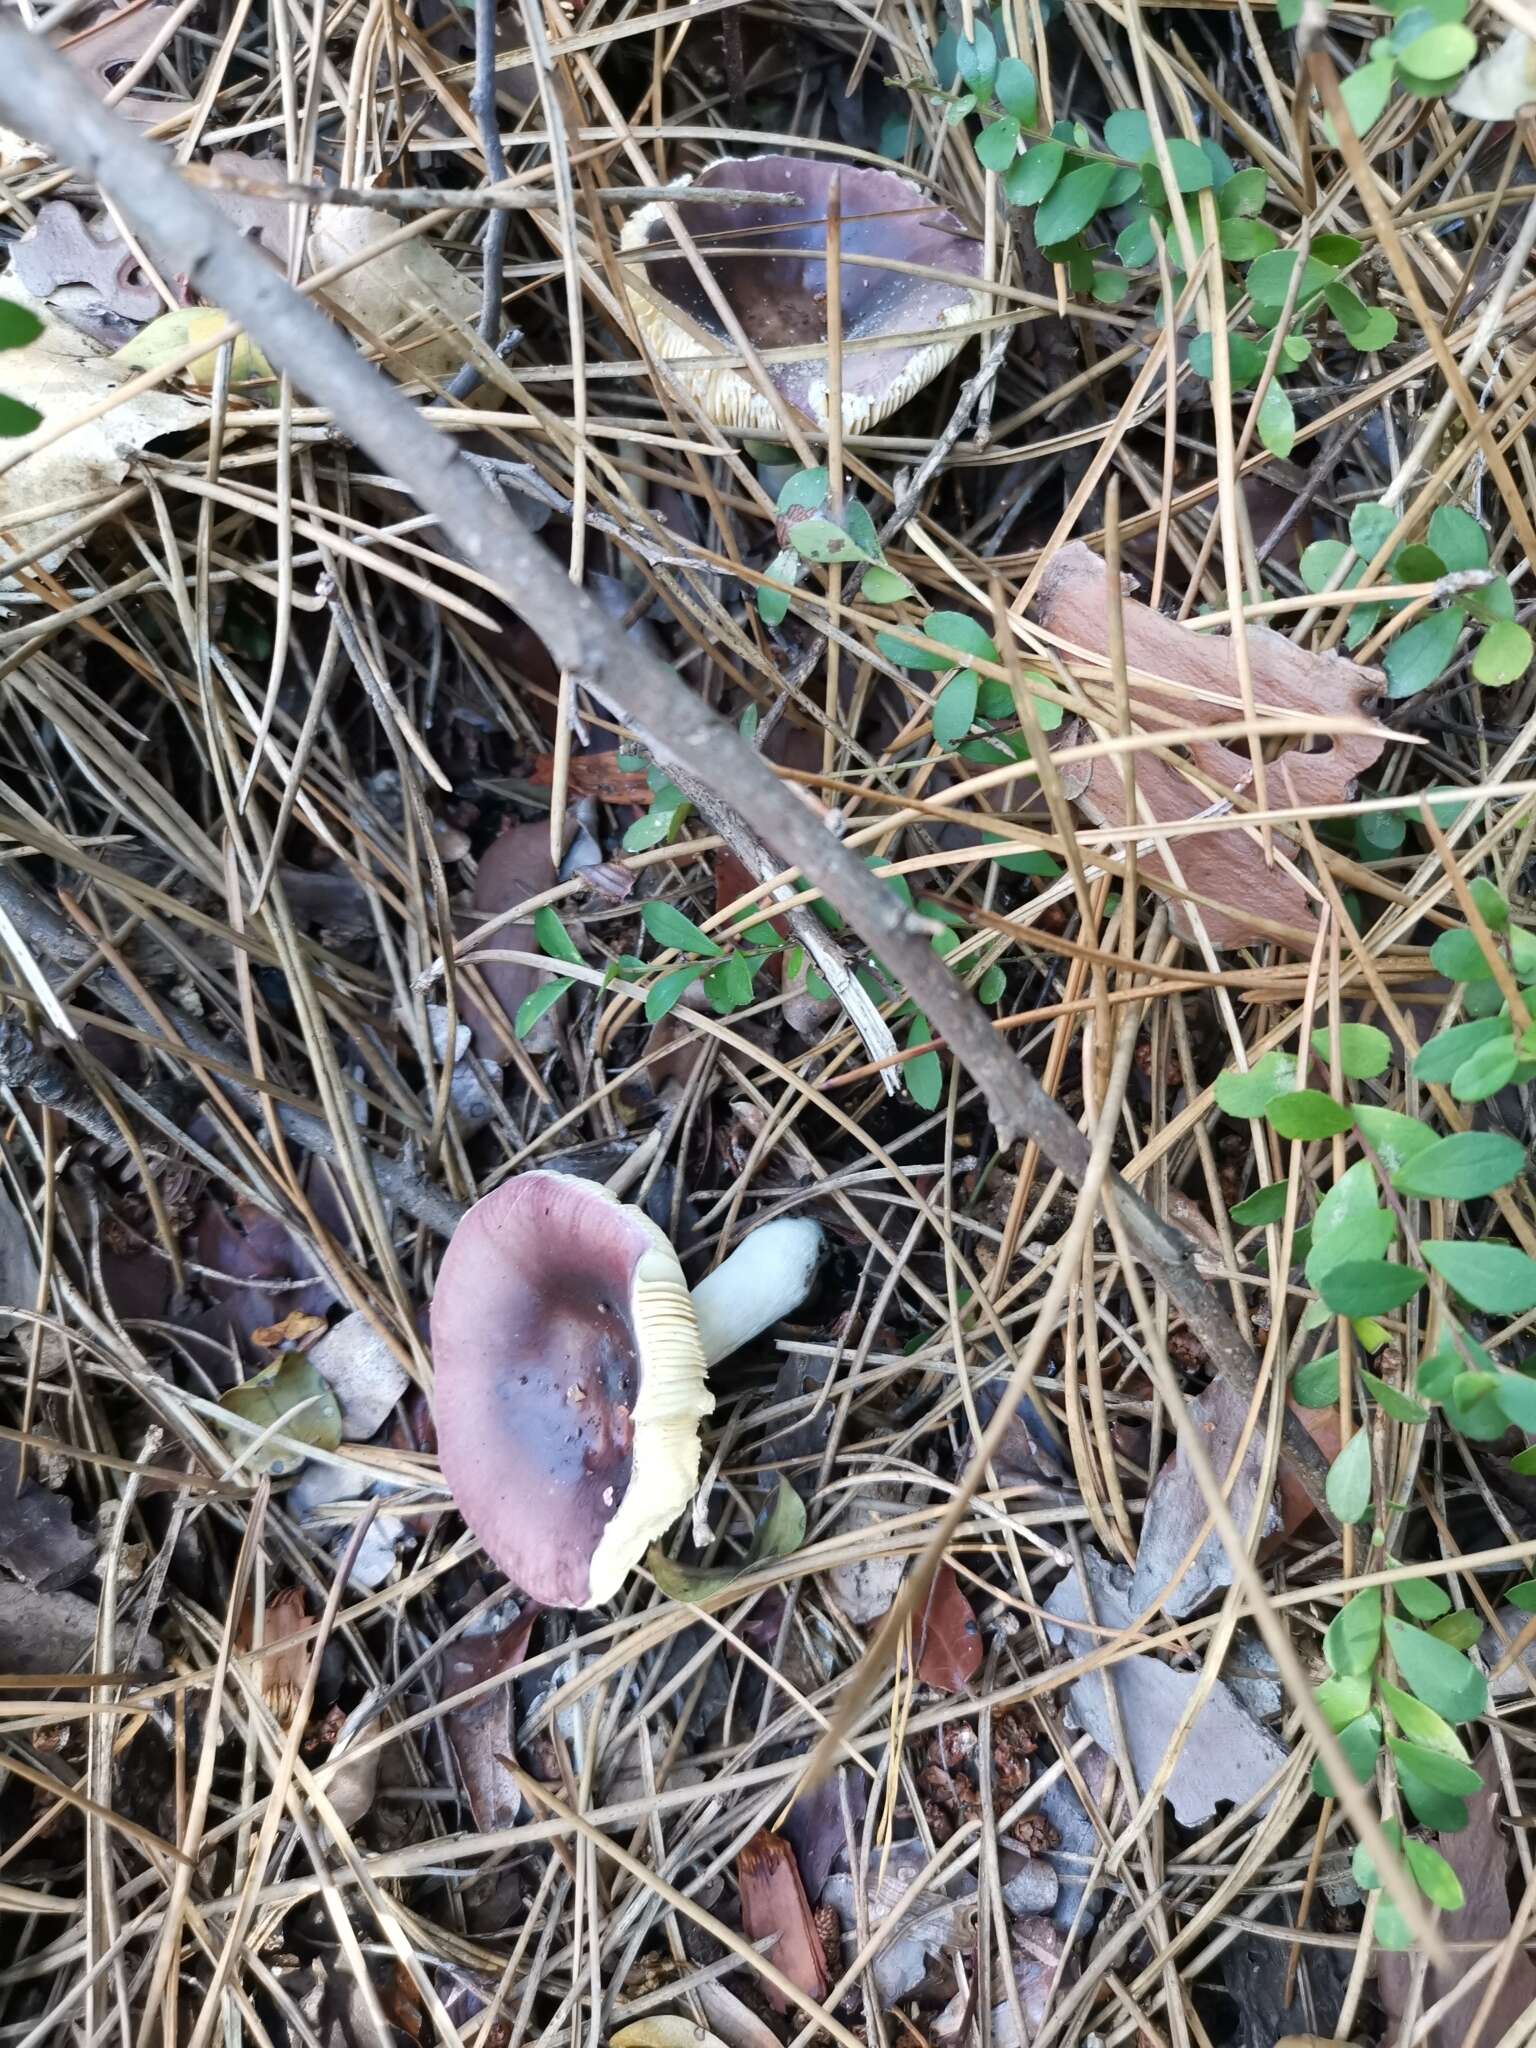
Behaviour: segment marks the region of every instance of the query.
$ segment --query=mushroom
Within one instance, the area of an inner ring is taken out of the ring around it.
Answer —
[[[805,419],[825,426],[827,413],[826,218],[830,179],[840,177],[840,294],[843,340],[842,420],[845,433],[863,432],[892,413],[953,359],[988,302],[972,282],[982,275],[983,246],[914,182],[895,173],[813,159],[773,155],[713,163],[693,184],[798,196],[801,207],[737,200],[688,205],[687,220],[702,260],[782,398]],[[675,249],[662,201],[638,210],[623,227],[622,250],[665,252],[626,267],[627,289],[638,324],[655,355],[675,365],[678,379],[708,417],[719,425],[771,434],[783,431],[779,413],[743,369],[710,362],[711,341],[732,352],[735,344],[686,257]],[[808,350],[792,359],[775,358],[771,351]]]
[[[431,1309],[438,1447],[444,1477],[464,1518],[492,1559],[522,1590],[547,1606],[592,1607],[610,1598],[649,1546],[686,1508],[698,1483],[701,1420],[713,1408],[705,1371],[796,1307],[810,1290],[821,1251],[821,1228],[806,1218],[780,1218],[749,1235],[692,1295],[668,1237],[639,1209],[622,1203],[599,1183],[534,1170],[509,1180],[474,1206],[457,1227],[442,1263]]]

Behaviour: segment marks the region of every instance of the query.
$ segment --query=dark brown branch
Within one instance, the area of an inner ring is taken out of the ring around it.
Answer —
[[[100,105],[62,59],[13,22],[0,22],[0,119],[100,183],[152,250],[209,303],[226,310],[379,467],[402,479],[467,560],[496,584],[545,642],[556,665],[581,678],[655,753],[721,793],[767,844],[825,894],[922,1009],[982,1090],[1001,1146],[1027,1138],[1076,1185],[1089,1165],[1088,1138],[992,1031],[986,1014],[931,950],[927,926],[838,842],[829,820],[783,788],[767,763],[676,676],[609,620],[442,435],[360,356],[340,329],[285,281],[163,154]],[[1126,1233],[1222,1374],[1249,1396],[1259,1373],[1254,1354],[1194,1267],[1194,1247],[1127,1185],[1114,1186]],[[1323,1500],[1324,1460],[1291,1417],[1286,1448],[1314,1499]]]

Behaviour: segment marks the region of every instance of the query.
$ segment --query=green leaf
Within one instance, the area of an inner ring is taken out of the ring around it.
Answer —
[[[1400,813],[1364,811],[1355,820],[1357,849],[1363,859],[1371,860],[1389,856],[1402,848],[1406,835],[1406,822]]]
[[[958,73],[968,88],[983,100],[991,90],[999,68],[996,41],[991,29],[984,20],[976,17],[973,21],[973,39],[969,42],[958,38],[955,49],[955,60]]]
[[[1152,263],[1156,256],[1156,246],[1151,230],[1154,217],[1150,209],[1143,205],[1138,207],[1129,223],[1122,229],[1116,239],[1115,250],[1122,263],[1134,267],[1141,267]]]
[[[1254,386],[1262,373],[1268,351],[1241,334],[1229,334],[1227,338],[1227,353],[1230,378],[1234,392]],[[1187,360],[1192,372],[1207,381],[1212,379],[1214,367],[1214,341],[1210,331],[1194,337],[1187,352]]]
[[[725,1568],[694,1567],[675,1563],[657,1546],[652,1546],[645,1562],[655,1582],[668,1598],[694,1604],[724,1591],[760,1565],[792,1554],[804,1544],[806,1529],[806,1505],[788,1482],[780,1477],[773,1494],[755,1519],[753,1535],[745,1560],[740,1566]]]
[[[219,1408],[262,1432],[273,1430],[302,1444],[334,1452],[342,1437],[342,1416],[335,1392],[308,1357],[299,1351],[285,1351],[272,1364],[220,1396]],[[299,1470],[306,1463],[306,1454],[270,1440],[253,1451],[251,1430],[227,1430],[233,1450],[241,1456],[245,1469],[285,1476]]]
[[[1012,115],[1005,116],[987,125],[974,139],[973,148],[977,160],[988,170],[1001,175],[1017,158],[1020,138],[1020,122]]]
[[[994,88],[996,97],[1007,113],[1025,127],[1034,126],[1038,113],[1038,90],[1035,75],[1030,66],[1015,57],[1005,56],[998,65]]]
[[[1340,1134],[1352,1127],[1351,1111],[1317,1090],[1304,1089],[1291,1091],[1271,1099],[1264,1113],[1271,1125],[1281,1137],[1297,1141],[1306,1141]]]
[[[533,1027],[560,999],[574,984],[570,978],[561,977],[535,988],[519,1005],[514,1016],[513,1027],[514,1037],[520,1041],[526,1037]]]
[[[1451,1091],[1457,1100],[1464,1103],[1482,1101],[1497,1093],[1513,1079],[1521,1063],[1508,1030],[1507,1020],[1499,1019],[1504,1032],[1477,1049],[1456,1069],[1451,1081]]]
[[[729,955],[705,976],[703,985],[706,996],[717,1014],[725,1015],[749,1005],[753,998],[753,970],[749,956],[739,951]]]
[[[1246,1227],[1265,1225],[1282,1219],[1285,1213],[1289,1184],[1283,1180],[1265,1185],[1230,1210],[1232,1220]]]
[[[1352,1875],[1362,1891],[1380,1890],[1383,1883],[1382,1877],[1364,1844],[1357,1844],[1353,1852],[1351,1863]],[[1381,1824],[1383,1833],[1396,1853],[1402,1854],[1404,1834],[1401,1824],[1384,1818]]]
[[[794,472],[781,487],[776,503],[776,511],[782,515],[793,509],[819,510],[828,500],[830,493],[830,475],[826,467],[813,467]]]
[[[1004,994],[1006,986],[1006,978],[1003,968],[996,963],[987,968],[976,985],[975,992],[978,1001],[990,1007],[996,1004]]]
[[[1451,1604],[1448,1596],[1440,1585],[1430,1579],[1406,1579],[1397,1583],[1393,1590],[1398,1603],[1418,1620],[1433,1621],[1448,1612]]]
[[[934,700],[932,714],[932,729],[935,742],[946,748],[953,748],[966,734],[975,720],[978,694],[978,679],[972,671],[962,669],[938,694]]]
[[[1299,572],[1304,589],[1315,594],[1327,588],[1351,550],[1349,545],[1339,540],[1330,539],[1313,542],[1304,550],[1299,563]]]
[[[1089,294],[1097,304],[1118,305],[1128,296],[1132,281],[1126,271],[1119,269],[1095,268]]]
[[[1536,1579],[1521,1582],[1507,1589],[1504,1596],[1505,1600],[1521,1611],[1530,1613],[1536,1611]]]
[[[1214,169],[1210,159],[1198,145],[1182,137],[1174,136],[1167,139],[1168,156],[1180,194],[1189,194],[1212,188],[1215,182]]]
[[[1431,28],[1405,44],[1397,53],[1403,69],[1415,79],[1443,83],[1457,77],[1476,57],[1478,48],[1475,36],[1462,23],[1444,23]]]
[[[1235,217],[1221,221],[1219,232],[1219,245],[1222,256],[1231,262],[1246,263],[1278,247],[1279,237],[1267,223],[1242,217]]]
[[[1432,1623],[1430,1631],[1436,1638],[1459,1650],[1468,1650],[1480,1641],[1483,1630],[1482,1622],[1476,1613],[1463,1609],[1448,1614]]]
[[[1396,700],[1417,694],[1437,681],[1450,663],[1466,621],[1466,613],[1460,606],[1450,606],[1427,616],[1391,641],[1382,660],[1389,680],[1388,696]]]
[[[1433,1709],[1383,1678],[1380,1682],[1381,1698],[1390,1711],[1402,1738],[1415,1745],[1466,1762],[1466,1751],[1454,1729]]]
[[[861,594],[870,602],[877,605],[892,604],[914,596],[914,588],[905,577],[883,564],[875,563],[866,570],[860,588]]]
[[[1250,266],[1246,279],[1247,288],[1257,305],[1277,310],[1284,305],[1299,252],[1292,249],[1279,249],[1261,256]],[[1303,270],[1297,298],[1298,307],[1333,277],[1333,268],[1309,255]]]
[[[1429,544],[1440,557],[1448,571],[1481,570],[1489,566],[1489,543],[1483,528],[1475,518],[1457,506],[1448,505],[1437,508],[1430,518],[1428,530]]]
[[[44,332],[43,323],[32,310],[14,301],[0,298],[0,350],[9,350],[28,345],[36,341]]]
[[[1430,949],[1431,962],[1447,979],[1462,982],[1488,981],[1494,978],[1494,965],[1475,933],[1466,928],[1456,927],[1439,934]]]
[[[1529,1433],[1536,1433],[1536,1379],[1517,1371],[1506,1371],[1497,1374],[1492,1391],[1493,1397],[1509,1420],[1518,1428]]]
[[[1266,389],[1258,411],[1257,430],[1260,440],[1269,452],[1281,460],[1290,456],[1295,441],[1296,427],[1293,405],[1278,378],[1274,376]]]
[[[800,559],[792,549],[784,549],[777,554],[764,573],[772,582],[765,581],[758,586],[756,597],[757,610],[764,623],[771,627],[779,625],[787,614],[793,586],[799,581]]]
[[[827,519],[811,516],[792,524],[788,531],[790,546],[804,559],[823,564],[869,559],[867,554],[844,528]]]
[[[1409,1838],[1406,1843],[1406,1855],[1410,1869],[1420,1888],[1433,1904],[1447,1911],[1459,1911],[1465,1904],[1465,1893],[1453,1868],[1441,1854],[1428,1843],[1416,1838]]]
[[[1464,592],[1462,599],[1475,619],[1486,625],[1512,621],[1515,615],[1515,599],[1508,577],[1496,576],[1490,583]]]
[[[1338,1351],[1330,1351],[1321,1357],[1297,1368],[1292,1377],[1290,1389],[1291,1397],[1298,1405],[1307,1408],[1320,1408],[1337,1406],[1340,1396],[1340,1365]]]
[[[660,899],[649,899],[641,905],[640,915],[643,928],[659,945],[682,952],[721,958],[725,950],[673,905]]]
[[[977,622],[966,614],[954,611],[939,610],[928,613],[923,622],[924,636],[951,653],[950,658],[940,666],[952,666],[959,657],[982,660],[996,664],[999,658],[996,645]]]
[[[1498,889],[1483,876],[1473,876],[1468,884],[1468,890],[1479,913],[1492,931],[1502,932],[1509,926],[1510,908],[1508,901]]]
[[[1323,1651],[1330,1670],[1337,1678],[1368,1674],[1373,1670],[1379,1647],[1383,1614],[1381,1589],[1375,1586],[1366,1588],[1346,1602],[1329,1625],[1324,1637]]]
[[[1368,1435],[1358,1430],[1335,1459],[1329,1470],[1325,1488],[1328,1506],[1339,1521],[1353,1525],[1363,1519],[1370,1513],[1372,1478]]]
[[[1375,1375],[1362,1369],[1360,1376],[1377,1404],[1390,1419],[1411,1426],[1422,1425],[1428,1421],[1431,1411]]]
[[[943,1070],[938,1050],[930,1050],[906,1062],[902,1071],[907,1090],[913,1101],[926,1112],[936,1109],[943,1095]],[[910,1021],[905,1041],[907,1047],[926,1043],[933,1035],[928,1019],[920,1013],[915,1013]]]
[[[1491,1315],[1518,1315],[1536,1306],[1536,1262],[1515,1247],[1499,1244],[1426,1240],[1421,1245],[1423,1256],[1465,1301]]]
[[[1034,231],[1037,243],[1044,248],[1069,240],[1088,225],[1104,201],[1115,167],[1109,163],[1093,162],[1072,171],[1053,183],[1035,216]],[[1033,150],[1021,161],[1027,164]]]
[[[35,408],[6,394],[0,393],[0,438],[18,438],[34,433],[42,424],[42,416]]]
[[[552,907],[544,906],[535,913],[534,922],[535,939],[540,950],[550,957],[571,964],[582,965],[581,956],[558,915]]]
[[[1511,621],[1501,621],[1490,626],[1477,647],[1472,660],[1472,673],[1476,681],[1487,687],[1504,687],[1522,677],[1530,666],[1533,656],[1532,636],[1525,627]]]
[[[1350,124],[1357,136],[1364,137],[1380,117],[1390,96],[1395,68],[1390,57],[1376,57],[1340,80],[1340,90]],[[1330,142],[1337,144],[1337,135],[1331,119],[1325,119],[1324,128]]]
[[[713,970],[707,962],[694,962],[669,972],[658,979],[647,992],[645,1010],[647,1022],[653,1024],[658,1023],[675,1008],[688,988],[696,981]]]
[[[1526,1167],[1526,1151],[1515,1139],[1489,1130],[1454,1134],[1434,1142],[1393,1176],[1394,1188],[1409,1195],[1468,1200],[1488,1195],[1512,1182]]]
[[[1408,1766],[1414,1777],[1424,1785],[1438,1792],[1464,1798],[1475,1795],[1481,1788],[1480,1775],[1464,1760],[1398,1737],[1388,1737],[1388,1747],[1400,1763]],[[1459,1652],[1449,1651],[1449,1655],[1458,1656]]]
[[[1350,543],[1363,562],[1368,563],[1381,551],[1398,525],[1398,514],[1394,508],[1380,503],[1363,503],[1354,508],[1350,516]]]
[[[1316,1688],[1315,1698],[1331,1729],[1337,1733],[1360,1717],[1370,1707],[1371,1681],[1366,1673],[1326,1679]]]
[[[1508,1020],[1498,1017],[1487,1017],[1450,1027],[1434,1036],[1422,1047],[1413,1064],[1414,1078],[1427,1083],[1449,1082],[1471,1054],[1492,1040],[1510,1036]],[[1487,969],[1479,949],[1478,962]]]
[[[1468,1817],[1465,1802],[1459,1797],[1433,1787],[1405,1761],[1400,1749],[1397,1755],[1397,1774],[1399,1789],[1412,1813],[1421,1825],[1443,1832],[1456,1832],[1467,1827]],[[1378,1914],[1378,1940],[1380,1936],[1380,1908]]]
[[[1404,1680],[1419,1700],[1454,1725],[1474,1720],[1486,1711],[1488,1702],[1487,1679],[1465,1656],[1437,1637],[1393,1616],[1385,1622],[1388,1645]],[[1414,1768],[1423,1770],[1416,1759]]]
[[[1305,1275],[1332,1313],[1360,1317],[1389,1313],[1418,1290],[1402,1277],[1409,1269],[1382,1263],[1396,1233],[1396,1221],[1388,1212],[1374,1208],[1366,1215],[1350,1219],[1348,1227],[1329,1234],[1320,1219],[1315,1229]],[[1422,1286],[1422,1276],[1414,1276]]]
[[[1066,155],[1066,148],[1061,142],[1052,140],[1033,145],[1010,168],[1004,178],[1005,195],[1012,206],[1036,205],[1045,199],[1059,180]]]
[[[1220,217],[1225,220],[1242,216],[1256,216],[1262,212],[1267,192],[1268,182],[1266,173],[1260,168],[1252,167],[1237,173],[1220,188],[1217,204]]]
[[[1112,112],[1105,123],[1103,133],[1106,150],[1138,165],[1153,152],[1153,143],[1148,116],[1141,109],[1125,109]]]
[[[1272,1098],[1294,1086],[1297,1060],[1292,1056],[1275,1050],[1264,1054],[1249,1070],[1227,1069],[1218,1076],[1214,1088],[1217,1104],[1227,1115],[1250,1120],[1263,1116]]]
[[[1385,1072],[1391,1061],[1391,1040],[1376,1026],[1347,1022],[1339,1027],[1339,1051],[1341,1072],[1349,1079],[1371,1079]],[[1311,1044],[1319,1059],[1325,1062],[1331,1057],[1331,1035],[1328,1027],[1317,1027],[1311,1034]]]
[[[1370,1782],[1381,1743],[1381,1723],[1374,1710],[1370,1710],[1338,1733],[1338,1740],[1352,1774],[1362,1785]],[[1322,1796],[1332,1796],[1335,1788],[1321,1762],[1313,1766],[1312,1788]]]
[[[1311,253],[1323,262],[1340,269],[1346,268],[1358,260],[1362,252],[1362,245],[1355,237],[1341,233],[1324,233],[1314,237],[1311,244]]]

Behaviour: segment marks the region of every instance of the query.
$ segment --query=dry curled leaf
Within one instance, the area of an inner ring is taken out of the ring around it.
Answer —
[[[189,347],[205,342],[211,344],[228,324],[228,316],[215,308],[195,307],[169,311],[150,321],[135,338],[117,351],[116,360],[137,369],[155,369]],[[270,380],[274,374],[260,348],[243,333],[230,344],[230,384],[240,386]],[[197,390],[210,390],[216,380],[221,349],[211,346],[177,373]]]
[[[61,556],[49,552],[50,538],[76,521],[82,504],[121,483],[132,464],[158,437],[193,427],[205,417],[202,408],[169,391],[151,390],[58,434],[132,378],[132,368],[102,353],[88,337],[61,323],[11,279],[0,296],[39,315],[44,331],[36,342],[5,354],[5,392],[39,412],[43,424],[30,434],[6,441],[6,467],[0,475],[0,537],[8,554],[40,551],[44,567],[55,567]]]
[[[259,1327],[251,1332],[251,1341],[260,1348],[276,1350],[298,1347],[308,1338],[326,1329],[326,1318],[295,1309],[275,1324]]]
[[[726,2048],[719,2038],[698,2024],[684,2017],[669,2015],[652,2015],[626,2026],[610,2036],[610,2048]]]
[[[736,1864],[743,1932],[755,1944],[777,1936],[769,1953],[777,1968],[810,1997],[820,2000],[828,1989],[824,1951],[811,1913],[791,1846],[782,1836],[763,1829],[742,1848]],[[774,2010],[783,2014],[789,2009],[787,1997],[772,1984],[763,1983],[763,1993]]]
[[[1213,945],[1229,948],[1271,938],[1309,947],[1315,926],[1312,897],[1286,862],[1294,860],[1297,846],[1281,832],[1274,833],[1277,864],[1268,866],[1258,838],[1238,828],[1183,835],[1169,845]],[[1243,716],[1231,636],[1195,632],[1127,597],[1122,606],[1132,717],[1142,729],[1189,729]],[[1292,716],[1368,719],[1368,704],[1384,688],[1381,674],[1337,657],[1310,653],[1270,629],[1251,624],[1246,631],[1255,703]],[[1192,818],[1228,796],[1254,801],[1254,768],[1245,746],[1198,740],[1183,750],[1204,781],[1197,783],[1149,752],[1133,754],[1139,817],[1162,824]],[[1110,618],[1108,573],[1102,559],[1076,541],[1053,556],[1034,601],[1033,618],[1070,649],[1102,655],[1108,651]],[[1388,735],[1379,727],[1367,733],[1322,737],[1315,752],[1293,739],[1266,768],[1266,790],[1271,806],[1340,804],[1354,798],[1356,778],[1379,757]],[[1127,822],[1121,760],[1111,755],[1096,761],[1077,803],[1095,824],[1117,826]],[[1164,854],[1150,850],[1139,857],[1139,872],[1155,888],[1173,880]],[[1186,937],[1193,933],[1189,904],[1173,896],[1173,925]]]
[[[521,1808],[521,1796],[504,1760],[514,1748],[512,1672],[525,1660],[533,1627],[542,1611],[535,1603],[506,1601],[495,1607],[450,1644],[445,1652],[442,1687],[445,1703],[503,1673],[508,1682],[482,1692],[472,1701],[448,1706],[444,1722],[476,1827],[485,1832],[514,1823]]]
[[[1159,1601],[1171,1618],[1187,1617],[1231,1581],[1231,1563],[1225,1545],[1211,1527],[1208,1508],[1182,1447],[1177,1447],[1159,1471],[1150,1488],[1130,1591],[1130,1605],[1137,1610]],[[1236,1477],[1231,1477],[1234,1457],[1248,1417],[1249,1403],[1225,1381],[1216,1378],[1190,1406],[1190,1416],[1226,1494],[1229,1512],[1245,1534],[1251,1523],[1264,1462],[1263,1415],[1249,1436]],[[1272,1505],[1266,1504],[1260,1534],[1269,1535],[1280,1525]],[[1179,1569],[1203,1528],[1209,1531],[1186,1570]]]
[[[465,360],[466,348],[460,336],[474,331],[480,312],[480,290],[418,234],[389,248],[375,247],[397,232],[398,223],[366,210],[334,205],[318,209],[310,238],[310,263],[316,272],[344,262],[352,266],[323,288],[323,296],[365,348],[378,350],[382,364],[401,382],[449,380]]]
[[[11,273],[34,300],[47,300],[59,317],[108,348],[120,344],[136,326],[155,317],[163,308],[160,295],[144,275],[137,255],[105,215],[89,222],[74,203],[55,199],[39,207],[33,225],[11,246]]]
[[[92,1568],[97,1553],[92,1542],[75,1526],[69,1499],[27,1478],[18,1483],[21,1453],[16,1445],[0,1441],[0,1568],[44,1591],[70,1584]]]
[[[281,1727],[287,1729],[291,1725],[308,1672],[311,1644],[307,1641],[289,1642],[285,1639],[302,1632],[309,1620],[303,1590],[291,1587],[268,1598],[265,1608],[262,1633],[263,1651],[258,1664],[258,1682],[264,1700]],[[240,1648],[249,1649],[253,1643],[253,1608],[249,1602],[241,1618],[236,1640]]]

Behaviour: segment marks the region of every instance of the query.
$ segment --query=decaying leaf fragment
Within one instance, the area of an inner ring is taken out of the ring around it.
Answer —
[[[341,1413],[335,1394],[306,1354],[288,1351],[270,1366],[230,1390],[221,1399],[220,1407],[252,1427],[229,1432],[234,1452],[249,1467],[286,1477],[305,1463],[302,1453],[289,1447],[289,1439],[334,1451],[341,1440]]]
[[[323,288],[324,299],[341,315],[363,347],[380,347],[384,367],[400,381],[451,379],[468,352],[460,337],[475,330],[480,310],[480,290],[419,235],[389,247],[379,247],[398,231],[398,223],[372,212],[335,205],[319,208],[310,237],[309,257],[312,271],[350,262],[352,268]]]
[[[174,392],[153,389],[90,419],[53,439],[60,427],[90,411],[134,374],[128,366],[104,354],[90,339],[54,318],[9,278],[0,297],[38,315],[44,328],[38,341],[6,353],[5,391],[42,415],[42,425],[31,434],[5,442],[6,467],[0,474],[0,544],[8,555],[46,548],[51,538],[74,522],[82,508],[123,481],[132,463],[157,437],[198,425],[205,411]],[[59,555],[43,554],[44,567],[56,566]]]
[[[1316,927],[1312,898],[1285,862],[1294,860],[1297,846],[1281,832],[1274,833],[1276,863],[1268,867],[1256,833],[1234,829],[1202,831],[1170,842],[1185,887],[1200,900],[1199,915],[1214,946],[1233,947],[1272,938],[1306,948]],[[1211,725],[1243,716],[1231,636],[1196,633],[1127,596],[1122,607],[1131,704],[1136,724],[1145,731]],[[1255,704],[1301,716],[1369,718],[1369,702],[1385,688],[1380,673],[1331,655],[1315,655],[1261,625],[1247,627]],[[1246,747],[1202,740],[1186,748],[1192,768],[1207,780],[1195,781],[1146,751],[1132,755],[1140,817],[1163,823],[1194,817],[1226,795],[1253,802],[1254,770]],[[1108,652],[1110,618],[1108,573],[1102,559],[1076,541],[1060,549],[1045,572],[1031,612],[1037,624],[1072,648],[1101,655]],[[1379,757],[1388,735],[1381,727],[1369,734],[1321,736],[1311,744],[1291,742],[1266,768],[1267,795],[1272,806],[1337,804],[1353,799],[1357,777]],[[1121,762],[1107,756],[1095,762],[1078,804],[1098,826],[1126,823]],[[1149,851],[1140,857],[1138,873],[1155,887],[1173,879],[1165,856]],[[1186,937],[1193,935],[1189,905],[1173,896],[1173,924]]]
[[[777,1936],[770,1955],[780,1970],[813,1999],[823,1999],[828,1987],[825,1954],[811,1913],[791,1847],[782,1836],[762,1829],[740,1851],[737,1870],[743,1932],[754,1944]],[[763,1993],[775,2011],[787,2012],[788,2000],[774,1985],[764,1982]]]

